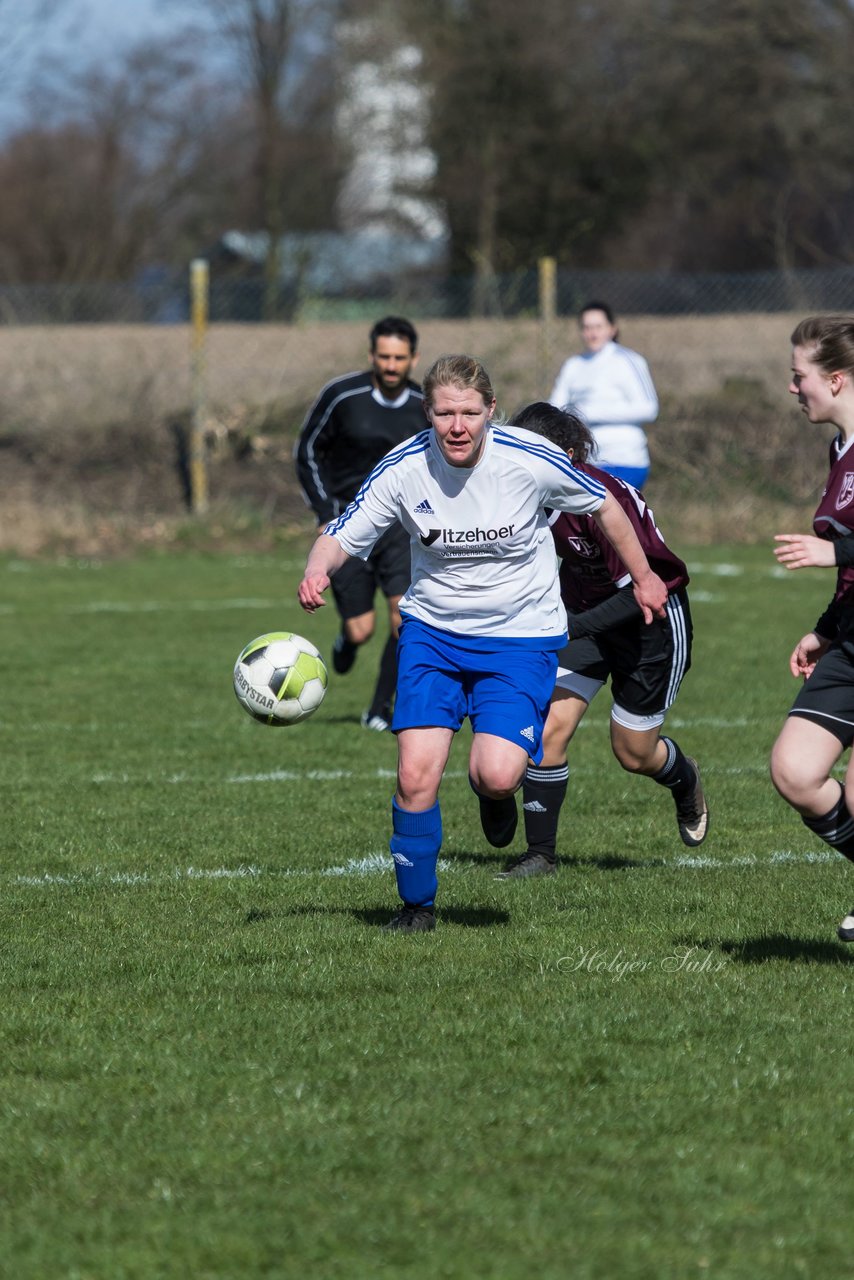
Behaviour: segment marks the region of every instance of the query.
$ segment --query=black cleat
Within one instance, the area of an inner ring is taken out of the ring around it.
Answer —
[[[435,927],[435,915],[432,907],[414,906],[404,904],[400,911],[383,927],[383,931],[409,933],[424,931],[432,931]]]
[[[699,846],[707,836],[709,824],[709,813],[704,794],[697,762],[692,758],[686,757],[696,776],[696,783],[691,792],[684,798],[676,801],[676,814],[680,837],[685,845],[691,847]]]
[[[556,870],[556,862],[549,859],[542,854],[528,851],[521,855],[506,866],[504,870],[497,874],[495,878],[501,880],[516,878],[534,877],[554,874]]]
[[[332,664],[336,673],[343,675],[350,671],[355,662],[358,646],[351,643],[342,630],[336,637],[332,649]]]
[[[843,919],[838,928],[837,933],[840,940],[844,942],[854,942],[854,910]]]
[[[517,828],[518,820],[518,811],[515,795],[501,799],[495,799],[483,796],[478,793],[482,829],[489,843],[495,848],[504,848],[512,842]]]

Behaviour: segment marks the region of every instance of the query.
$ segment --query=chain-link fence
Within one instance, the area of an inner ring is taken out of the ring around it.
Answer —
[[[557,270],[547,259],[526,273],[458,280],[412,273],[388,289],[312,296],[282,287],[271,321],[264,318],[271,300],[262,280],[221,276],[212,264],[201,325],[192,303],[190,270],[117,285],[0,288],[0,432],[6,487],[0,546],[36,548],[72,542],[83,547],[101,543],[93,531],[93,511],[116,529],[115,513],[149,517],[155,532],[161,515],[207,505],[264,513],[264,521],[306,519],[293,474],[292,443],[308,408],[326,381],[368,364],[368,332],[375,319],[392,312],[406,315],[419,329],[420,373],[442,352],[470,351],[484,361],[496,388],[500,409],[509,416],[524,402],[547,396],[563,360],[581,348],[576,313],[587,299],[600,297],[616,310],[621,340],[647,357],[663,409],[650,435],[656,502],[663,493],[671,518],[682,502],[691,536],[721,536],[733,527],[755,535],[771,502],[801,503],[810,458],[821,468],[821,449],[804,461],[802,423],[789,394],[790,336],[797,320],[809,312],[854,310],[854,270],[734,275],[675,276]],[[698,505],[715,515],[708,528],[699,529]],[[742,504],[734,514],[725,500],[731,490]]]
[[[854,269],[721,275],[674,275],[568,270],[545,258],[530,270],[505,276],[475,275],[462,279],[421,271],[400,274],[396,288],[309,294],[284,285],[272,299],[263,279],[229,276],[208,263],[204,333],[197,332],[191,296],[191,271],[149,273],[139,280],[117,284],[0,286],[0,435],[24,426],[55,438],[76,423],[105,428],[119,423],[164,421],[191,410],[197,423],[214,413],[230,422],[272,413],[296,425],[326,380],[366,365],[369,328],[383,314],[403,314],[419,328],[422,371],[443,351],[469,351],[484,360],[494,379],[503,411],[548,394],[561,363],[581,345],[575,316],[585,301],[596,297],[608,303],[620,318],[620,338],[648,358],[662,398],[714,394],[732,384],[762,386],[779,406],[786,404],[789,335],[797,318],[813,311],[854,309]]]
[[[312,295],[291,280],[272,291],[262,278],[211,274],[209,312],[211,323],[294,323],[368,321],[383,313],[398,312],[421,319],[514,318],[541,314],[541,274],[537,267],[508,274],[451,275],[417,270],[371,289],[345,289]],[[671,316],[854,310],[854,266],[813,270],[686,274],[557,269],[555,292],[557,315],[573,315],[588,298],[605,298],[619,315]],[[136,280],[116,283],[65,283],[0,287],[0,325],[114,323],[168,324],[188,322],[190,314],[189,272],[148,272]]]

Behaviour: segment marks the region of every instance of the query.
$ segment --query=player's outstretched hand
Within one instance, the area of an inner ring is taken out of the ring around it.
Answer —
[[[775,544],[774,553],[778,562],[790,570],[806,567],[832,567],[836,565],[835,550],[832,542],[812,535],[802,534],[795,535],[781,534],[774,537]]]
[[[330,577],[325,574],[320,573],[311,575],[307,574],[300,583],[297,593],[300,605],[307,613],[312,613],[326,604],[322,593],[330,586]]]
[[[811,675],[819,659],[829,648],[830,642],[818,636],[814,631],[804,636],[797,644],[791,655],[789,664],[792,675],[806,679]]]
[[[645,624],[650,624],[654,617],[664,618],[665,614],[665,608],[668,592],[664,582],[651,570],[647,575],[633,583],[633,590],[635,598],[643,613]]]

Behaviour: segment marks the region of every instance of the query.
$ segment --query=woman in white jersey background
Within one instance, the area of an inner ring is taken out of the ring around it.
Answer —
[[[650,462],[645,426],[655,421],[659,411],[658,399],[647,362],[642,356],[618,342],[618,330],[614,314],[607,303],[591,300],[579,312],[579,325],[585,352],[569,358],[561,367],[549,398],[550,403],[561,409],[567,408],[580,414],[591,431],[597,446],[595,465],[639,489],[646,483]]]
[[[413,582],[402,599],[397,695],[392,726],[398,742],[397,788],[392,803],[391,851],[403,907],[385,927],[408,933],[432,929],[442,825],[438,794],[454,735],[468,716],[473,730],[468,769],[488,841],[499,848],[513,840],[517,821],[516,795],[529,761],[541,759],[543,728],[554,684],[558,651],[566,642],[566,617],[561,598],[546,507],[592,515],[620,554],[634,583],[636,597],[647,621],[662,615],[667,589],[652,571],[626,515],[598,481],[577,471],[563,452],[535,433],[505,429],[493,422],[497,401],[487,372],[473,356],[440,356],[426,376],[423,391],[429,428],[389,452],[374,469],[351,504],[315,539],[298,592],[299,602],[309,614],[323,605],[331,575],[353,555],[365,558],[382,532],[398,519],[410,534]]]

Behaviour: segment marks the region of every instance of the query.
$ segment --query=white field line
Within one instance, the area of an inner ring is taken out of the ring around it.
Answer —
[[[48,889],[103,884],[132,887],[186,881],[258,880],[297,877],[363,877],[390,873],[393,865],[389,854],[373,852],[362,857],[348,859],[345,863],[321,868],[285,868],[273,871],[252,865],[212,868],[183,867],[157,873],[147,872],[119,871],[98,867],[82,872],[23,874],[10,877],[7,882],[17,886]],[[621,875],[639,871],[677,868],[685,870],[730,869],[758,869],[783,865],[825,864],[839,861],[839,854],[827,849],[816,851],[776,851],[762,857],[753,855],[726,860],[707,856],[686,854],[663,860],[652,859],[649,863],[623,869]],[[438,869],[442,874],[469,872],[479,866],[476,858],[466,862],[439,860]]]
[[[103,613],[136,614],[163,612],[211,612],[246,609],[281,609],[281,598],[248,597],[219,599],[126,601],[118,600],[93,601],[59,607],[51,611],[72,616]],[[695,562],[688,565],[691,577],[733,578],[748,575],[778,579],[789,576],[791,572],[776,564],[771,564],[766,568],[748,568],[730,563],[705,563]],[[27,607],[5,602],[0,607],[0,614],[9,615],[27,611]],[[714,603],[720,598],[708,593],[697,591],[691,594],[695,602]],[[301,566],[302,562],[281,561],[277,562],[277,572]],[[7,567],[13,571],[26,572],[27,566],[12,564]],[[95,566],[81,566],[90,569]]]
[[[258,880],[264,878],[367,876],[392,871],[393,863],[389,854],[375,852],[359,858],[348,859],[346,863],[323,868],[285,868],[275,871],[245,864],[234,868],[197,868],[192,866],[159,873],[115,871],[98,867],[85,872],[51,873],[14,876],[11,882],[17,885],[33,887],[78,886],[102,883],[117,885],[134,885],[195,880]],[[437,869],[444,873],[458,869],[454,864],[440,858]]]
[[[760,722],[743,717],[731,717],[699,716],[688,718],[670,715],[665,722],[666,728],[684,730],[703,728],[723,730],[743,729],[756,726]],[[103,721],[67,722],[51,719],[47,720],[32,720],[25,724],[13,726],[17,735],[29,731],[40,734],[48,730],[53,734],[62,733],[81,733],[100,734],[108,727]],[[603,695],[594,706],[598,709],[587,714],[579,725],[579,732],[602,731],[608,727],[609,717],[599,712],[598,707],[604,712],[608,705],[607,696]],[[184,722],[182,728],[188,733],[202,733],[207,737],[210,732],[210,721],[202,719]],[[780,717],[776,716],[765,721],[766,725],[777,725]],[[235,781],[251,780],[254,775],[246,775],[228,780]],[[11,723],[0,721],[0,729],[11,728]],[[125,776],[104,774],[105,779]],[[345,773],[334,776],[349,776]],[[331,771],[327,777],[334,777]]]
[[[372,780],[393,781],[396,777],[395,769],[380,769],[371,771],[277,770],[254,774],[234,775],[221,780],[228,784],[253,785],[308,782],[319,783],[347,780],[366,781]],[[209,786],[213,780],[209,775],[195,776],[185,773],[166,774],[156,778],[148,774],[136,776],[123,772],[93,774],[89,780],[92,784],[117,786],[184,785]],[[764,761],[758,764],[718,767],[713,771],[717,776],[750,777],[767,775],[769,765]],[[602,773],[598,766],[570,763],[570,776],[577,779]],[[468,775],[466,770],[447,770],[443,776],[444,781],[465,779]]]
[[[183,611],[204,612],[239,609],[281,608],[281,600],[255,598],[217,600],[209,600],[158,602],[159,601],[125,602],[95,601],[69,607],[65,612],[72,614],[113,613],[145,613]]]
[[[240,784],[253,784],[287,782],[335,782],[343,779],[366,780],[370,779],[393,780],[397,777],[395,769],[378,768],[370,771],[346,770],[284,770],[280,769],[254,774],[230,775],[223,780],[227,783]],[[152,783],[207,785],[214,780],[209,776],[197,777],[182,772],[155,778],[150,775],[131,776],[128,772],[115,773],[99,773],[91,776],[90,782],[101,784],[134,785],[148,785]],[[458,779],[467,777],[467,770],[449,770],[443,775],[445,779]]]
[[[690,575],[706,574],[718,577],[741,577],[745,571],[742,566],[726,563],[707,564],[703,563],[693,563],[688,566]],[[771,576],[775,565],[759,572],[764,576]]]
[[[263,772],[227,775],[222,781],[228,784],[247,785],[288,782],[307,782],[318,783],[351,780],[363,781],[375,779],[386,781],[396,779],[396,770],[392,768],[378,768],[364,771],[341,769],[330,770],[314,769],[305,770],[289,769],[277,769]],[[91,775],[89,782],[100,785],[150,785],[155,782],[170,785],[209,785],[213,780],[210,775],[198,776],[182,772],[155,777],[149,774],[135,776],[126,771],[118,772],[101,772]],[[750,776],[767,774],[768,764],[764,760],[757,763],[735,766],[715,767],[714,774],[728,776]],[[591,773],[600,774],[600,767],[581,763],[576,765],[570,758],[570,774],[575,777],[582,777]],[[446,770],[443,776],[445,781],[463,779],[468,776],[466,769]],[[739,721],[727,722],[721,721],[715,727],[732,728],[743,727],[747,722]],[[686,723],[673,719],[672,728],[689,727]]]
[[[723,598],[719,595],[705,590],[696,590],[692,589],[690,593],[690,599],[691,605],[700,604],[719,604]]]

